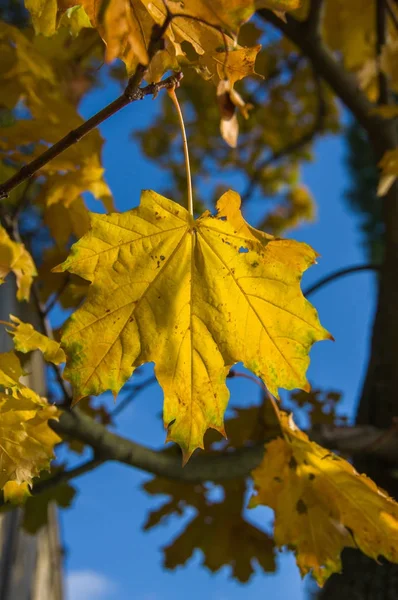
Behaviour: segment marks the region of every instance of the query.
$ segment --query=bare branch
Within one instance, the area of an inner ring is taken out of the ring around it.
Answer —
[[[322,12],[324,7],[324,0],[311,0],[308,16],[306,22],[307,29],[311,34],[315,36],[319,35],[320,28],[322,16]]]
[[[388,104],[389,100],[388,80],[381,67],[380,60],[383,48],[386,42],[387,20],[387,14],[385,0],[376,0],[376,55],[378,74],[378,81],[379,89],[378,104],[383,105]]]
[[[389,16],[393,22],[396,29],[398,30],[398,19],[395,9],[394,11],[393,0],[385,0],[386,8]]]
[[[369,134],[377,155],[375,159],[379,160],[386,150],[395,147],[394,131],[389,122],[373,112],[374,106],[359,87],[354,76],[344,69],[343,65],[339,63],[317,35],[312,34],[307,28],[305,23],[300,22],[288,15],[286,24],[270,10],[263,9],[256,12],[260,17],[266,21],[271,23],[299,47],[302,52],[310,59],[319,76],[326,82]]]
[[[68,286],[70,282],[70,277],[68,273],[62,284],[54,295],[53,297],[48,303],[43,311],[44,316],[47,317],[58,301]]]
[[[71,469],[65,471],[61,471],[55,474],[54,476],[34,484],[31,491],[32,496],[36,496],[55,488],[59,485],[67,482],[91,471],[98,467],[103,462],[97,458],[93,458]],[[1,507],[7,504],[4,499],[2,492],[0,492],[0,507]]]
[[[136,397],[139,393],[154,383],[156,383],[156,377],[151,377],[140,383],[134,385],[127,396],[118,404],[110,414],[111,417],[113,418],[119,415]]]
[[[146,67],[139,65],[134,76],[130,80],[123,94],[74,130],[50,147],[38,157],[23,167],[13,176],[4,183],[0,185],[0,200],[6,198],[10,191],[39,171],[46,164],[77,142],[100,124],[132,102],[143,99],[147,95],[156,95],[162,89],[174,87],[182,79],[182,73],[176,74],[169,77],[163,81],[157,83],[153,83],[143,88],[138,87],[142,80]]]
[[[196,454],[185,467],[182,467],[181,454],[177,455],[166,450],[158,451],[151,449],[113,433],[104,426],[84,414],[75,407],[72,411],[64,411],[59,421],[50,421],[51,426],[59,435],[65,435],[82,442],[92,447],[97,458],[103,460],[114,460],[137,468],[153,474],[180,481],[194,482],[207,481],[217,481],[247,476],[253,468],[259,464],[262,458],[264,449],[263,444],[259,444],[237,450],[233,452]]]
[[[355,265],[348,267],[340,269],[324,277],[317,282],[302,293],[307,297],[324,286],[336,280],[349,274],[358,272],[371,270],[374,271],[380,271],[381,266],[369,263],[371,264]]]
[[[74,407],[73,411],[65,411],[59,421],[50,421],[51,426],[58,434],[70,436],[92,447],[97,459],[101,461],[114,460],[159,476],[174,480],[189,482],[219,481],[249,476],[251,471],[261,462],[264,451],[264,444],[268,440],[232,451],[211,452],[206,454],[196,453],[185,467],[181,467],[181,456],[166,450],[157,451],[134,442],[109,431],[105,426],[95,421]],[[392,464],[398,465],[398,436],[395,430],[385,431],[368,426],[362,427],[327,427],[315,428],[310,434],[311,439],[328,448],[341,451],[349,455],[372,456],[380,457]]]

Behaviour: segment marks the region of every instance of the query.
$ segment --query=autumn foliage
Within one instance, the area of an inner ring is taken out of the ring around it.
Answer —
[[[300,290],[301,274],[315,262],[318,254],[306,244],[283,238],[283,232],[315,216],[314,200],[300,178],[300,165],[311,158],[311,143],[318,133],[336,132],[341,125],[334,84],[322,76],[321,61],[332,61],[357,88],[371,132],[398,116],[397,108],[379,87],[398,93],[398,8],[391,2],[382,43],[375,43],[375,10],[367,1],[223,0],[101,2],[65,0],[49,3],[26,0],[32,28],[0,22],[0,196],[2,205],[0,233],[0,284],[15,276],[17,302],[30,302],[42,325],[34,327],[12,314],[1,317],[16,351],[0,353],[0,484],[6,502],[26,503],[25,524],[30,531],[41,525],[48,500],[74,497],[61,466],[49,466],[59,443],[66,442],[74,452],[101,439],[101,427],[110,447],[117,442],[106,429],[111,416],[91,403],[91,398],[111,390],[115,398],[126,384],[135,386],[134,369],[151,362],[164,395],[163,420],[168,440],[179,445],[187,473],[195,473],[196,461],[237,455],[256,446],[263,456],[237,475],[214,472],[226,492],[222,506],[207,501],[209,475],[196,484],[187,482],[174,446],[158,454],[169,461],[167,469],[147,467],[156,477],[144,486],[148,494],[167,494],[171,499],[147,518],[146,530],[187,505],[196,508],[197,516],[164,553],[168,569],[185,562],[197,547],[211,571],[229,563],[240,582],[250,578],[254,558],[265,571],[275,570],[274,548],[293,548],[302,575],[310,572],[320,585],[341,568],[341,552],[345,547],[358,548],[367,556],[398,562],[398,505],[343,457],[321,447],[297,427],[279,400],[279,389],[311,391],[306,376],[312,344],[334,338],[321,325],[316,311]],[[103,143],[97,125],[131,102],[157,94],[162,110],[148,129],[136,135],[144,153],[168,170],[172,181],[171,190],[144,190],[131,211],[117,213],[100,158]],[[103,61],[110,64],[111,76],[126,86],[120,98],[85,123],[79,113],[79,102],[94,84]],[[240,362],[263,389],[263,406],[241,409],[224,421],[230,393],[226,383]],[[38,350],[55,375],[62,398],[47,400],[22,383],[25,355]],[[193,204],[189,201],[174,108],[163,88],[174,89],[191,116],[187,125],[194,185]],[[276,512],[273,538],[245,520],[245,499],[250,479],[255,483],[249,506],[266,505]],[[389,146],[380,157],[379,196],[392,191],[398,172],[398,149]],[[241,209],[256,192],[276,200],[276,204],[253,227],[242,216]],[[313,38],[304,34],[300,51],[300,27],[311,27],[329,48],[325,57],[305,61]],[[60,332],[51,330],[47,317],[56,305],[70,312]],[[33,216],[48,235],[38,251],[26,226]],[[247,186],[242,198],[226,184],[223,174],[238,171]],[[313,392],[295,404],[309,403],[321,424],[326,403]],[[106,215],[88,211],[82,194],[90,192]],[[195,181],[210,174],[213,184],[207,199]],[[220,543],[212,548],[203,532],[207,527]],[[129,461],[115,449],[107,458]],[[85,433],[77,421],[91,419]],[[263,22],[274,34],[263,36]],[[172,464],[178,475],[168,478]],[[340,99],[349,104],[343,88]]]

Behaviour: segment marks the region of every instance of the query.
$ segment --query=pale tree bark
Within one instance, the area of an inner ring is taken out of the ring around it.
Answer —
[[[50,504],[48,510],[48,523],[34,535],[26,534],[21,525],[23,510],[18,508],[0,515],[0,600],[63,600],[62,549],[60,540],[57,509],[54,504]],[[9,314],[13,314],[41,329],[35,311],[29,304],[17,302],[15,281],[10,276],[0,290],[0,319],[9,320]],[[24,378],[24,383],[41,395],[46,395],[46,386],[44,364],[41,353],[34,352],[24,370],[28,373]],[[0,330],[0,352],[9,351],[12,347],[12,342],[2,326]]]

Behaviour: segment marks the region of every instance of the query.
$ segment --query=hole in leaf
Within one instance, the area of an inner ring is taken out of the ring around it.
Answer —
[[[242,246],[239,249],[239,253],[248,253],[249,251],[249,249]]]
[[[299,499],[296,505],[296,509],[299,514],[306,514],[308,510],[306,505],[304,501],[301,499]]]

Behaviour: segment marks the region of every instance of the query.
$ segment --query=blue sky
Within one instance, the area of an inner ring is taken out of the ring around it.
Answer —
[[[169,543],[191,517],[175,518],[147,533],[140,531],[148,510],[160,504],[140,490],[140,484],[150,476],[119,464],[108,464],[76,480],[75,484],[79,492],[72,508],[61,513],[62,535],[67,553],[66,566],[69,600],[182,600],[188,597],[192,600],[231,600],[272,596],[273,600],[301,600],[306,597],[307,584],[301,580],[291,553],[280,553],[278,574],[266,575],[259,571],[245,586],[230,579],[228,566],[215,575],[200,566],[201,556],[198,551],[186,566],[170,572],[162,568],[161,546]],[[336,341],[317,344],[312,351],[309,378],[312,383],[325,389],[334,389],[343,391],[342,410],[352,415],[366,367],[369,335],[375,296],[374,277],[371,273],[359,273],[331,284],[312,296],[311,300],[318,310],[323,324],[333,335]],[[315,196],[318,206],[317,222],[293,231],[291,237],[309,243],[322,255],[318,263],[304,275],[303,288],[340,267],[365,262],[360,246],[355,217],[347,209],[342,197],[348,179],[343,166],[344,147],[341,139],[329,137],[316,143],[315,161],[304,168],[304,180]],[[112,189],[118,210],[127,210],[137,205],[142,188],[151,188],[160,191],[165,183],[165,173],[143,158],[136,143],[130,141],[130,134],[136,124],[140,128],[151,122],[157,102],[147,98],[128,107],[104,124],[100,129],[106,141],[103,154],[107,181]],[[159,448],[165,436],[159,417],[163,395],[156,384],[135,400],[117,419],[118,432],[137,441]],[[91,94],[82,107],[83,116],[89,116],[115,98],[119,91],[115,84],[109,82],[104,88]],[[231,382],[232,403],[239,404],[240,396],[257,394],[251,383]],[[251,521],[265,528],[270,527],[270,510],[259,508],[249,513]]]

